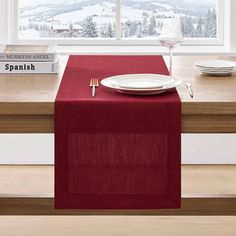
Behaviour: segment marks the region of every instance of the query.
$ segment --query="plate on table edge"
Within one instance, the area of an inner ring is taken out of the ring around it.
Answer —
[[[203,61],[199,61],[195,63],[195,66],[203,68],[232,68],[236,67],[236,63],[235,61],[219,60],[207,60]]]
[[[233,72],[228,73],[230,72],[222,73],[217,73],[205,72],[201,72],[202,75],[207,76],[214,76],[218,77],[216,76],[220,77],[221,75],[221,77],[228,76],[232,76]]]
[[[106,78],[101,81],[101,84],[105,87],[115,90],[121,93],[137,95],[149,95],[160,94],[165,92],[168,90],[173,89],[183,84],[183,81],[181,80],[175,80],[173,84],[171,85],[166,86],[161,88],[151,89],[127,89],[121,88],[115,84],[110,81],[109,79],[110,77]]]
[[[225,70],[234,70],[235,67],[203,67],[197,66],[195,65],[196,68],[203,70],[218,70],[216,71]]]
[[[115,85],[110,87],[114,88],[112,87],[118,87],[124,89],[146,90],[153,90],[159,88],[164,88],[162,87],[172,84],[170,83],[174,83],[175,79],[172,77],[164,75],[156,74],[126,74],[122,75],[112,76],[104,79],[105,81],[109,81],[110,83]],[[147,85],[142,87],[142,85],[137,85],[129,86],[128,84],[133,82],[138,83],[145,84],[145,82],[147,82],[152,85]]]
[[[169,76],[158,74],[123,74],[125,75],[114,76],[113,78],[111,77],[110,79],[115,81],[120,88],[129,89],[152,89],[161,88],[170,84],[174,82],[174,78]]]
[[[214,71],[204,70],[200,70],[200,72],[206,73],[219,74],[230,73],[234,73],[234,71]]]
[[[155,95],[164,93],[168,90],[151,91],[139,91],[127,90],[123,90],[117,89],[116,91],[123,94],[138,95],[146,96],[149,95]]]
[[[224,71],[229,72],[227,71],[232,71],[235,69],[233,68],[227,69],[223,68],[219,69],[215,68],[204,68],[196,67],[198,70],[205,71],[220,72]]]
[[[220,73],[232,73],[235,71],[231,69],[232,70],[214,70],[212,69],[208,70],[210,69],[206,69],[196,68],[200,71],[205,72]]]

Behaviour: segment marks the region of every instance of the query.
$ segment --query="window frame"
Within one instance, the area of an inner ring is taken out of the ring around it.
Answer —
[[[66,46],[73,45],[87,46],[91,45],[96,46],[102,45],[103,46],[155,46],[160,45],[158,40],[148,39],[129,39],[121,38],[121,0],[116,0],[116,37],[113,39],[105,39],[73,38],[67,39],[55,38],[43,39],[29,40],[19,39],[18,36],[18,0],[4,0],[7,5],[7,27],[8,31],[7,36],[7,42],[14,44],[53,44]],[[183,46],[223,46],[226,41],[225,39],[226,13],[227,0],[217,0],[217,37],[216,39],[208,39],[202,38],[196,39],[186,38]]]

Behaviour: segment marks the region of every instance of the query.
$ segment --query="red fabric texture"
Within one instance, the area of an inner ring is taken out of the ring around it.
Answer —
[[[96,98],[91,97],[90,79],[96,77],[100,80],[113,75],[136,73],[155,73],[168,75],[168,71],[162,56],[70,56],[57,96],[55,104],[55,208],[60,209],[146,209],[179,208],[181,201],[181,103],[176,89],[157,96],[136,96],[120,94],[113,90],[100,86],[96,91]]]

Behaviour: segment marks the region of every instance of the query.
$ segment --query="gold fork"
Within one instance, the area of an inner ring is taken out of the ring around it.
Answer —
[[[92,87],[92,97],[95,97],[96,91],[96,87],[99,87],[99,83],[98,78],[92,78],[90,81],[90,87]]]

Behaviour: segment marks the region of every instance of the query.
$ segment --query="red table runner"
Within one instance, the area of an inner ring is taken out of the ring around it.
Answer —
[[[181,105],[178,93],[174,90],[158,96],[138,96],[124,95],[101,86],[97,89],[96,98],[91,98],[91,89],[89,85],[90,79],[96,77],[100,80],[109,76],[133,73],[156,73],[168,75],[168,71],[162,56],[70,56],[55,103],[55,204],[58,209],[142,209],[179,208],[181,199]]]

